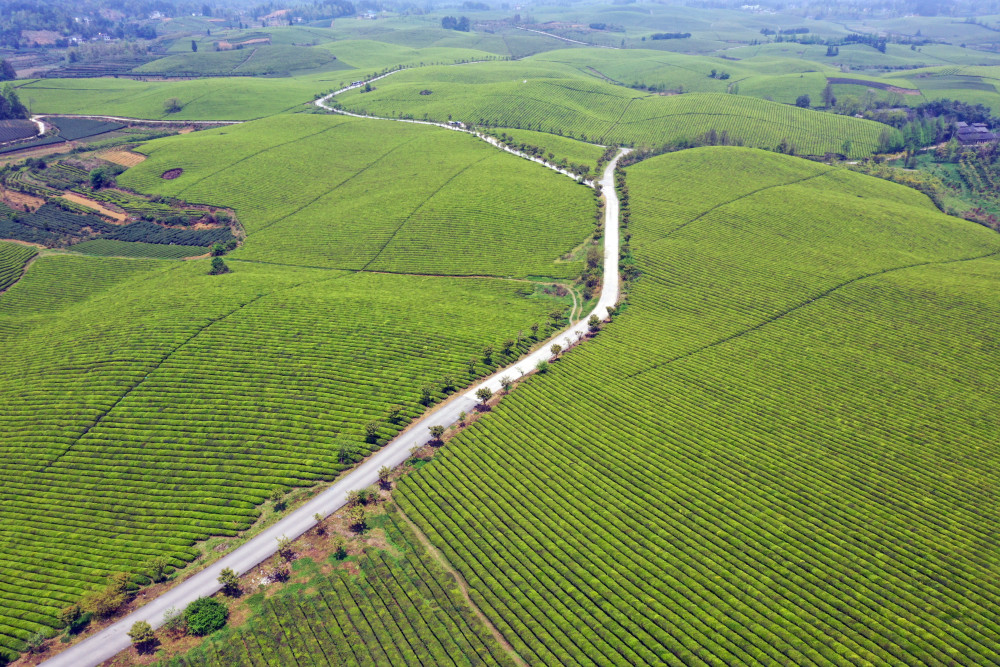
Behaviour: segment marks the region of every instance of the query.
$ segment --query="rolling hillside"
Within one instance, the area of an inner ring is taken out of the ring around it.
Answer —
[[[545,68],[538,64],[489,63],[466,67],[430,67],[398,73],[377,83],[373,92],[349,91],[334,99],[349,111],[384,117],[405,117],[446,121],[452,118],[480,125],[538,130],[606,144],[611,143],[658,145],[671,141],[692,140],[709,131],[725,132],[748,146],[774,148],[784,139],[792,142],[800,153],[820,154],[841,151],[846,139],[852,140],[852,155],[868,155],[877,145],[882,131],[895,132],[884,125],[844,116],[826,114],[746,96],[711,93],[661,95],[632,90],[575,74],[572,79],[561,75],[560,69]]]
[[[200,556],[197,542],[211,536],[237,537],[261,515],[260,504],[275,490],[327,481],[393,436],[423,409],[528,347],[534,339],[518,335],[569,306],[570,297],[545,294],[534,282],[480,277],[493,270],[524,278],[529,270],[579,271],[580,262],[553,263],[593,230],[593,194],[569,179],[446,130],[312,115],[193,134],[183,152],[171,154],[171,143],[154,144],[135,181],[148,177],[204,196],[221,196],[238,181],[236,210],[250,234],[245,248],[226,258],[232,273],[208,276],[208,260],[181,262],[62,255],[41,257],[22,281],[0,298],[0,387],[0,449],[5,486],[0,505],[0,562],[4,563],[0,596],[0,648],[17,651],[31,634],[58,626],[57,612],[119,570],[144,581],[154,556],[166,556],[176,568]],[[428,251],[414,245],[407,224],[434,234],[462,223],[475,244],[457,237]],[[159,179],[160,146],[167,157],[190,156],[184,176],[173,181]],[[506,216],[475,215],[495,206],[500,193],[510,207]],[[467,278],[432,275],[392,275],[387,270],[473,274]],[[469,172],[508,188],[496,190],[461,178]],[[418,167],[397,190],[384,185]],[[395,229],[371,241],[364,230]],[[307,207],[322,199],[321,213],[310,217]],[[509,353],[501,351],[507,338],[520,340]],[[274,235],[269,246],[254,241],[268,232]],[[435,146],[449,148],[436,160],[429,152]],[[393,404],[401,407],[398,419],[388,417]],[[351,271],[325,267],[343,261]]]
[[[996,509],[996,469],[1000,436],[995,385],[1000,238],[986,229],[940,215],[925,197],[905,188],[801,160],[744,149],[705,148],[655,158],[628,169],[631,247],[641,277],[633,285],[627,308],[606,330],[506,399],[493,414],[461,435],[437,459],[400,483],[399,503],[470,582],[477,603],[530,664],[989,664],[997,661]]]
[[[124,185],[153,193],[235,207],[249,235],[245,246],[233,256],[237,259],[346,269],[431,274],[574,277],[583,269],[580,261],[556,261],[579,245],[592,230],[593,196],[589,189],[536,165],[507,155],[468,135],[410,124],[310,115],[279,118],[148,143],[141,149],[151,157],[119,178]],[[183,167],[183,175],[170,181],[159,177],[165,170]]]

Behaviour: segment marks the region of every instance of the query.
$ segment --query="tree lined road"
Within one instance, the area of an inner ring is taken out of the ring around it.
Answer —
[[[537,350],[428,412],[397,437],[331,486],[236,549],[118,621],[43,663],[47,667],[88,667],[97,665],[129,647],[131,643],[127,633],[135,621],[147,621],[156,629],[166,622],[164,614],[172,610],[180,611],[197,598],[211,595],[222,589],[217,580],[224,567],[243,574],[276,553],[279,537],[296,538],[317,525],[313,515],[328,516],[346,505],[348,492],[374,485],[378,480],[378,470],[383,466],[394,468],[408,460],[412,448],[426,444],[431,440],[429,427],[435,425],[452,425],[458,421],[460,413],[473,411],[478,403],[476,392],[485,386],[495,393],[501,390],[501,377],[516,379],[534,370],[538,363],[550,358],[549,346],[554,343],[576,342],[588,333],[587,321],[593,314],[603,320],[619,299],[619,203],[614,187],[614,170],[619,158],[629,150],[623,148],[607,166],[600,181],[605,198],[604,264],[603,289],[594,307],[584,318],[550,338]],[[316,101],[319,106],[330,109],[325,103],[334,93]],[[438,125],[452,129],[462,129],[424,121],[406,121]]]

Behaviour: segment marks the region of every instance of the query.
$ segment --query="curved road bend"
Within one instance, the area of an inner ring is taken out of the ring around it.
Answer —
[[[182,610],[197,598],[214,594],[221,589],[217,579],[222,569],[229,567],[241,575],[277,552],[278,537],[296,538],[315,526],[314,515],[328,516],[346,504],[348,492],[376,484],[381,466],[397,467],[409,457],[411,448],[425,444],[431,439],[428,428],[433,425],[450,425],[457,422],[460,413],[473,411],[478,402],[474,394],[480,387],[488,387],[495,392],[501,389],[500,377],[508,376],[514,380],[533,370],[540,361],[550,358],[549,343],[579,340],[588,332],[587,320],[592,314],[605,319],[608,309],[617,303],[619,296],[619,203],[614,187],[614,170],[618,160],[629,149],[622,149],[606,167],[601,182],[606,201],[605,212],[604,286],[595,307],[582,319],[549,339],[542,347],[424,415],[404,432],[334,484],[247,542],[120,620],[42,663],[45,667],[95,667],[131,645],[127,632],[135,621],[145,620],[155,628],[163,626],[165,612],[172,609]]]

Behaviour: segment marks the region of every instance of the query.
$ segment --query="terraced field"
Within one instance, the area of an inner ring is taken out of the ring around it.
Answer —
[[[503,153],[469,135],[430,127],[330,116],[302,115],[275,119],[146,143],[141,149],[150,158],[119,177],[120,184],[146,192],[234,208],[249,235],[244,246],[232,256],[241,260],[345,269],[425,274],[571,277],[581,273],[580,261],[558,261],[593,231],[593,191],[529,162]],[[179,178],[164,181],[159,175],[175,166],[185,169]]]
[[[0,292],[5,291],[21,277],[24,267],[29,260],[38,253],[35,248],[18,244],[0,242]]]
[[[1000,590],[995,579],[1000,408],[995,390],[1000,238],[987,229],[940,215],[924,196],[902,187],[792,158],[737,148],[704,148],[654,158],[629,169],[631,251],[642,274],[631,288],[628,308],[605,331],[518,390],[448,446],[441,456],[401,482],[395,498],[469,581],[476,601],[529,664],[816,664],[995,664]]]
[[[692,140],[711,130],[725,131],[748,146],[774,148],[784,139],[792,142],[801,154],[821,154],[841,151],[846,139],[853,141],[852,156],[869,155],[877,146],[882,131],[896,132],[887,126],[850,117],[826,114],[746,96],[704,93],[665,96],[637,91],[594,80],[581,78],[558,78],[558,70],[545,70],[536,64],[487,63],[463,68],[433,67],[399,73],[378,82],[374,91],[365,93],[356,88],[334,98],[348,111],[389,118],[400,117],[446,121],[452,119],[498,127],[538,130],[605,144],[612,143],[659,145],[671,141]]]
[[[169,667],[297,664],[376,665],[514,665],[512,658],[495,641],[462,597],[454,580],[437,566],[435,559],[421,547],[394,510],[377,525],[390,540],[390,550],[371,549],[357,559],[360,574],[352,576],[339,568],[329,575],[319,575],[294,588],[253,602],[260,607],[248,624],[235,631],[222,632],[188,655],[163,662]],[[325,564],[296,563],[297,572]]]

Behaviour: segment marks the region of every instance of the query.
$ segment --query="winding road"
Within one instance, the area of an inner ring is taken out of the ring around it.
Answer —
[[[212,595],[221,588],[217,580],[222,569],[231,568],[241,575],[276,553],[279,537],[296,538],[317,525],[313,515],[327,516],[346,505],[348,492],[376,484],[381,466],[396,467],[408,459],[412,448],[423,445],[430,441],[429,427],[433,425],[452,425],[458,421],[460,413],[473,411],[478,403],[476,391],[485,386],[497,393],[501,388],[500,378],[506,376],[515,380],[534,370],[538,363],[551,357],[549,346],[553,343],[577,342],[588,333],[587,321],[592,314],[603,320],[619,298],[619,203],[614,186],[614,170],[619,158],[629,150],[623,148],[606,167],[600,182],[605,198],[604,265],[603,290],[593,309],[580,320],[553,336],[535,351],[428,412],[380,450],[332,485],[239,547],[116,622],[42,663],[47,667],[91,667],[111,658],[131,645],[127,632],[136,621],[145,620],[155,628],[163,625],[165,612],[183,609],[197,598]],[[497,145],[490,137],[462,128],[426,121],[407,120],[403,122],[435,125],[472,134]],[[316,100],[317,106],[340,113],[325,103],[334,95],[357,86],[351,86]],[[507,151],[538,162],[542,161],[498,145]],[[549,168],[576,177],[545,163]]]

